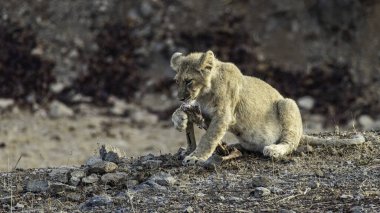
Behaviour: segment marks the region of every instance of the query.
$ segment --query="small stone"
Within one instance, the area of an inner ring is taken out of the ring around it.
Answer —
[[[54,93],[57,94],[61,92],[65,87],[66,86],[62,83],[56,82],[58,83],[55,83],[50,86],[50,90]]]
[[[120,162],[121,158],[125,158],[126,156],[125,152],[122,151],[116,147],[106,144],[107,145],[102,145],[99,151],[100,155],[102,159],[102,160],[111,162],[118,163]]]
[[[71,201],[77,202],[81,200],[82,200],[82,195],[79,193],[74,192],[70,192],[66,194],[66,198],[67,198]]]
[[[102,162],[102,159],[98,157],[94,156],[91,156],[86,162],[85,164],[88,166],[91,166],[95,164],[95,163]]]
[[[254,197],[260,198],[261,197],[267,196],[271,194],[271,191],[268,189],[264,187],[259,187],[255,188],[255,189],[253,193]]]
[[[92,174],[88,176],[83,178],[82,181],[83,182],[89,184],[95,183],[99,181],[99,179],[98,175],[94,174]]]
[[[190,206],[188,206],[184,211],[184,213],[190,213],[194,212],[193,208]]]
[[[139,184],[140,183],[136,180],[128,180],[125,182],[125,186],[130,189],[131,188],[132,188]]]
[[[15,100],[11,99],[0,98],[0,109],[5,109],[14,105],[14,101]]]
[[[320,183],[316,181],[312,181],[310,182],[309,182],[308,186],[312,189],[314,189],[319,188],[320,184]]]
[[[271,181],[268,177],[262,176],[256,176],[252,178],[251,183],[252,187],[267,187],[271,185]]]
[[[318,169],[316,170],[315,171],[316,176],[320,177],[324,177],[324,174],[322,170]]]
[[[314,106],[315,102],[314,98],[310,96],[306,96],[299,98],[297,101],[298,105],[302,108],[307,110],[311,110]]]
[[[76,186],[80,183],[81,179],[86,176],[85,172],[82,170],[76,170],[72,172],[71,173],[70,184]]]
[[[149,178],[149,180],[154,182],[162,186],[173,186],[176,181],[177,180],[170,175],[170,174],[162,172],[159,173],[154,175]]]
[[[89,171],[90,173],[94,173],[101,174],[114,172],[118,167],[115,163],[106,161],[101,161],[96,163],[91,166],[90,165]]]
[[[101,181],[106,184],[113,185],[117,185],[123,183],[121,182],[127,179],[127,174],[123,172],[117,172],[115,173],[109,173],[105,174],[101,177]]]
[[[353,199],[353,195],[348,194],[344,194],[339,197],[342,199]]]
[[[28,180],[26,184],[26,191],[31,192],[38,193],[46,191],[49,189],[49,182],[45,180]]]
[[[69,117],[70,117],[74,115],[74,111],[70,108],[68,107],[64,104],[56,100],[52,102],[49,107],[49,114],[52,118]]]
[[[76,187],[61,183],[57,183],[59,182],[55,183],[51,183],[49,187],[49,192],[53,194],[59,194],[69,191],[75,191],[76,189]]]
[[[365,212],[364,208],[361,206],[355,206],[351,208],[350,211],[350,212],[355,213],[360,213]]]
[[[279,212],[280,213],[297,213],[295,211],[291,210],[284,209],[280,209]]]
[[[99,206],[105,206],[111,204],[112,204],[113,201],[111,197],[107,195],[95,195],[97,196],[92,197],[85,201],[85,203],[81,204],[81,207],[79,208],[89,208]]]
[[[358,119],[359,124],[363,127],[364,130],[371,130],[373,128],[375,121],[368,115],[361,115]]]
[[[68,183],[69,179],[69,174],[70,170],[66,168],[58,168],[53,170],[49,173],[49,177],[54,181],[57,181],[63,183]]]
[[[19,203],[18,202],[15,206],[16,209],[21,209],[25,207],[23,204]]]
[[[144,161],[142,164],[151,169],[158,168],[159,168],[162,163],[162,161],[160,160],[146,160],[148,161]]]

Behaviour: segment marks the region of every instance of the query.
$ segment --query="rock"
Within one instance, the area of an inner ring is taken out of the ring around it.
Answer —
[[[82,200],[83,197],[82,196],[80,193],[72,192],[68,192],[70,193],[66,193],[66,198],[70,200],[71,201],[77,202],[81,200]]]
[[[69,179],[69,174],[70,170],[66,168],[58,168],[53,170],[49,173],[49,177],[54,181],[57,181],[63,183],[68,183]]]
[[[320,177],[324,177],[324,174],[322,170],[318,169],[316,170],[315,171],[316,176]]]
[[[50,86],[50,90],[54,93],[57,94],[61,92],[65,87],[66,86],[62,83],[56,82],[58,83],[55,83]]]
[[[69,191],[75,191],[76,189],[76,187],[61,183],[57,182],[55,183],[50,183],[49,188],[49,192],[52,194],[59,194]]]
[[[344,194],[339,197],[342,199],[353,199],[353,195],[348,194]]]
[[[364,130],[372,130],[373,126],[374,128],[375,121],[368,115],[361,115],[358,119],[359,124],[361,125]]]
[[[297,213],[295,211],[291,210],[284,209],[280,209],[279,212],[280,213]]]
[[[150,177],[149,180],[154,182],[162,186],[173,186],[176,181],[177,180],[170,175],[170,174],[162,172],[160,172]]]
[[[271,181],[268,177],[262,176],[256,176],[252,178],[251,183],[252,187],[267,187],[271,185]]]
[[[91,166],[90,165],[89,171],[90,173],[94,173],[101,174],[114,172],[118,167],[115,163],[106,161],[101,161],[96,163]]]
[[[253,192],[254,197],[260,198],[261,197],[267,196],[271,194],[271,191],[268,189],[264,187],[257,187]]]
[[[143,1],[140,8],[140,11],[143,16],[146,17],[150,16],[153,12],[153,9],[151,3],[147,1]]]
[[[190,213],[194,212],[193,208],[190,206],[188,206],[184,211],[184,213]]]
[[[351,208],[350,211],[350,212],[355,213],[360,213],[365,212],[365,209],[361,206],[355,206]]]
[[[99,162],[102,162],[102,159],[100,157],[92,156],[86,161],[85,165],[86,164],[87,166],[91,166]]]
[[[90,184],[98,182],[99,178],[98,175],[94,174],[92,174],[88,176],[83,178],[82,181],[84,183]]]
[[[86,176],[85,172],[82,170],[76,170],[72,172],[71,173],[70,184],[74,186],[77,186],[80,182],[82,178]]]
[[[140,183],[136,180],[128,180],[124,183],[127,188],[129,188],[129,189],[134,187]]]
[[[101,177],[101,181],[106,184],[112,185],[116,185],[120,184],[125,180],[127,179],[127,174],[123,172],[117,172],[115,173],[109,173],[105,174]]]
[[[94,196],[85,201],[85,203],[81,204],[80,206],[81,210],[83,208],[89,208],[99,206],[105,206],[113,203],[112,197],[111,197],[107,195],[97,195],[95,196]]]
[[[19,203],[18,202],[15,206],[16,209],[21,209],[25,207],[23,204]]]
[[[158,122],[158,118],[157,116],[146,111],[143,111],[139,110],[141,111],[136,111],[131,113],[130,115],[131,121],[141,125],[148,125],[155,124]]]
[[[124,151],[122,151],[116,147],[106,144],[107,145],[102,145],[99,151],[100,155],[102,159],[102,160],[111,162],[118,163],[122,160],[121,159],[126,157],[126,155]]]
[[[159,168],[162,163],[162,161],[160,160],[148,160],[143,162],[142,161],[142,165],[146,165],[145,166],[151,169],[158,168]]]
[[[25,189],[26,191],[31,192],[38,193],[46,191],[49,189],[49,182],[45,180],[31,180],[27,181]]]
[[[310,181],[308,185],[311,189],[314,189],[319,188],[320,184],[318,181]]]
[[[315,102],[314,98],[313,98],[310,96],[306,96],[299,98],[297,101],[298,105],[302,108],[307,110],[311,110],[314,106]]]
[[[53,118],[68,117],[70,117],[74,115],[74,111],[73,110],[62,103],[58,101],[54,100],[50,105],[48,111],[49,115]]]
[[[12,99],[0,98],[0,109],[2,110],[10,107],[14,105],[14,100]]]

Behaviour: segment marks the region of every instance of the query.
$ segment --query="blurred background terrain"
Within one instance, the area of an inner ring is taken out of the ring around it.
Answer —
[[[21,168],[77,164],[88,158],[100,143],[109,143],[127,150],[132,156],[146,153],[175,152],[179,146],[185,144],[185,136],[173,129],[170,122],[171,113],[180,104],[176,99],[176,87],[172,79],[174,74],[169,65],[170,56],[177,51],[186,53],[211,49],[219,59],[235,63],[244,74],[256,76],[268,82],[286,96],[296,99],[302,111],[306,131],[317,132],[333,128],[375,130],[380,128],[380,2],[373,0],[245,0],[239,1],[223,0],[197,1],[153,0],[132,1],[114,0],[74,1],[44,0],[28,1],[0,1],[0,108],[2,116],[0,135],[0,170],[10,169],[16,165]]]

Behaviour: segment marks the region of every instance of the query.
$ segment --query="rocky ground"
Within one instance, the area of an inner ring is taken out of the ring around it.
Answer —
[[[187,167],[182,166],[178,156],[170,154],[130,157],[127,153],[108,145],[102,147],[97,155],[92,157],[83,165],[75,167],[42,168],[38,169],[17,169],[0,174],[0,199],[2,211],[17,211],[38,212],[42,211],[53,212],[61,211],[66,212],[210,212],[338,212],[380,212],[380,206],[380,132],[363,132],[366,142],[360,145],[337,147],[310,147],[304,144],[294,153],[285,159],[274,161],[257,154],[247,154],[240,158],[214,167],[191,166]],[[338,132],[321,134],[320,137],[348,137],[352,133]]]

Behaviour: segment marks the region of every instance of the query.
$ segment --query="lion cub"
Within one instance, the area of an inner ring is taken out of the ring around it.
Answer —
[[[173,54],[170,64],[176,72],[175,79],[178,85],[178,98],[186,104],[199,104],[208,127],[207,131],[202,137],[196,149],[182,161],[184,165],[200,163],[206,161],[212,154],[227,131],[231,132],[238,138],[241,145],[245,150],[262,152],[266,156],[277,158],[286,155],[296,149],[302,138],[308,141],[320,142],[322,139],[309,136],[303,136],[303,129],[300,111],[296,103],[292,99],[284,98],[278,91],[268,84],[257,78],[243,75],[233,63],[223,62],[215,58],[214,53],[210,50],[204,53],[198,52],[184,56],[181,52]],[[187,125],[187,115],[179,108],[172,114],[172,120],[176,128],[181,131],[185,130]]]

